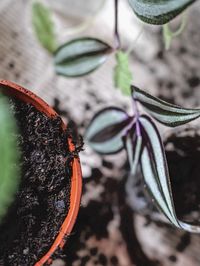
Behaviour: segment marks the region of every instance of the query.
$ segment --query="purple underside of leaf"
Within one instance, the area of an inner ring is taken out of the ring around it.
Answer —
[[[95,115],[87,129],[85,137],[88,142],[93,149],[98,152],[104,154],[110,154],[115,153],[119,151],[124,147],[122,138],[126,133],[131,126],[134,120],[134,117],[130,117],[125,111],[120,108],[113,107],[109,107],[102,110]]]
[[[111,125],[103,129],[91,138],[91,141],[97,143],[106,141],[112,138],[125,128],[131,121],[132,119],[133,118],[129,117],[127,119],[119,123]]]

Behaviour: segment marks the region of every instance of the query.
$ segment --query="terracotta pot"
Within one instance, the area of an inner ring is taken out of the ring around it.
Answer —
[[[65,243],[67,238],[70,234],[75,223],[79,209],[82,191],[82,176],[79,158],[74,158],[72,165],[71,189],[70,198],[70,204],[68,213],[60,229],[60,231],[53,243],[51,247],[47,253],[43,255],[35,265],[36,266],[40,266],[46,263],[50,264],[52,261],[51,257],[58,247],[62,249]],[[30,91],[16,84],[6,80],[0,80],[0,87],[6,95],[15,97],[23,102],[32,104],[36,109],[45,114],[49,117],[53,118],[59,116],[49,105],[36,95]],[[70,151],[73,151],[75,148],[72,142],[72,139],[68,138],[68,143]],[[67,127],[63,121],[62,123],[63,130]]]

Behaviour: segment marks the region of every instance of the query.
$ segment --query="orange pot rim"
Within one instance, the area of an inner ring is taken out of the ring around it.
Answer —
[[[66,241],[72,230],[76,220],[78,213],[80,205],[82,190],[82,176],[80,162],[79,157],[73,159],[72,166],[71,188],[70,195],[70,206],[66,217],[63,223],[57,236],[48,252],[37,262],[36,262],[34,266],[41,266],[46,263],[50,264],[52,261],[51,257],[57,249],[61,248],[62,249]],[[25,102],[33,105],[36,109],[45,114],[49,117],[53,118],[59,116],[48,104],[39,97],[32,92],[12,82],[5,80],[0,80],[0,87],[3,87],[6,94],[12,96],[12,95],[21,100]],[[71,138],[68,139],[69,150],[72,152],[76,149],[75,148]],[[66,127],[65,123],[62,120],[62,126],[64,130]]]

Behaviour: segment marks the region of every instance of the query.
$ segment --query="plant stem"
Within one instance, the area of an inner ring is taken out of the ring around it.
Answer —
[[[65,38],[69,37],[70,36],[77,35],[88,29],[94,22],[99,14],[99,13],[103,8],[106,2],[106,0],[102,0],[98,8],[93,15],[79,24],[73,27],[67,28],[64,32],[62,37]]]
[[[185,28],[187,24],[187,13],[185,13],[187,12],[183,13],[181,20],[181,24],[180,24],[178,29],[177,30],[173,32],[170,28],[170,24],[168,23],[164,25],[163,26],[163,34],[165,45],[165,49],[168,50],[169,50],[169,49],[171,45],[171,41],[172,43],[173,38],[178,37],[180,35],[181,35]]]
[[[127,51],[127,54],[130,55],[133,50],[136,46],[139,39],[143,33],[144,29],[144,24],[142,24],[142,26],[135,38],[131,44]]]
[[[133,108],[135,116],[136,122],[136,133],[138,137],[141,137],[141,131],[139,119],[140,116],[139,111],[137,105],[137,101],[133,98],[135,97],[131,98],[133,99]]]
[[[119,0],[114,0],[115,17],[115,21],[114,36],[114,46],[116,50],[120,48],[121,44],[120,42],[120,38],[118,30],[118,4]]]

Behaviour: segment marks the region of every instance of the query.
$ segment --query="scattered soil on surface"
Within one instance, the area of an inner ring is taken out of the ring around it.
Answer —
[[[120,266],[118,254],[104,254],[104,264],[102,257],[101,239],[105,239],[112,244],[112,238],[109,239],[109,227],[114,218],[114,211],[118,210],[120,218],[119,226],[119,230],[125,243],[132,265],[143,266],[159,266],[163,265],[162,260],[158,261],[155,255],[150,257],[143,248],[143,246],[138,237],[137,227],[135,224],[135,216],[136,210],[130,208],[126,201],[126,194],[125,187],[127,172],[121,181],[110,177],[105,179],[102,178],[103,173],[98,174],[99,169],[91,172],[91,179],[84,179],[84,191],[86,188],[86,184],[92,182],[94,186],[103,185],[105,189],[97,200],[90,200],[86,206],[82,206],[79,212],[79,216],[74,231],[76,232],[70,239],[64,250],[66,257],[66,263],[70,265],[74,264],[83,266],[89,264]],[[184,137],[178,134],[172,134],[165,142],[166,148],[169,144],[173,149],[166,149],[166,153],[167,157],[174,196],[175,205],[178,216],[182,219],[186,215],[193,219],[190,212],[197,209],[200,214],[199,206],[200,202],[199,188],[200,184],[199,172],[200,174],[200,136],[197,134],[190,136],[186,131]],[[151,198],[144,191],[143,181],[139,181],[140,189],[136,199],[144,198],[147,203],[144,212],[146,219],[145,227],[150,226],[151,223],[156,221],[157,228],[161,230],[174,230],[175,235],[177,231],[168,224],[154,219],[153,214],[158,211],[152,204]],[[172,263],[179,259],[176,256],[176,251],[180,252],[184,252],[187,247],[190,243],[190,235],[186,231],[181,238],[177,233],[178,243],[173,254],[168,258]],[[96,239],[96,246],[90,246],[90,239]],[[122,169],[129,169],[128,163]]]
[[[200,137],[198,134],[194,134],[194,136],[180,136],[175,134],[167,139],[166,143],[173,145],[173,150],[166,152],[169,168],[174,199],[175,206],[177,214],[180,219],[186,218],[186,220],[195,222],[195,218],[198,221],[200,217],[200,192],[199,194],[200,180]]]
[[[68,212],[70,201],[70,188],[71,170],[70,163],[73,157],[68,148],[67,139],[70,133],[61,129],[61,118],[55,118],[51,119],[36,110],[33,106],[14,99],[11,102],[11,108],[17,120],[20,133],[19,136],[19,145],[22,156],[22,166],[21,181],[18,193],[16,199],[0,227],[0,265],[9,266],[30,266],[37,262],[49,249],[58,232],[61,225]]]

